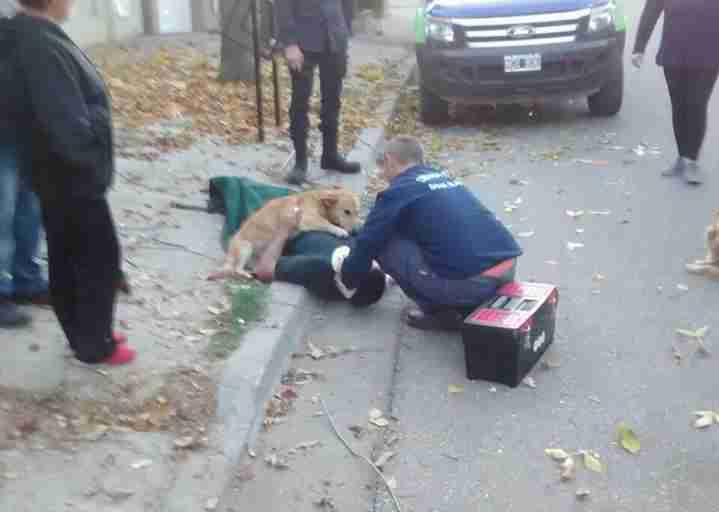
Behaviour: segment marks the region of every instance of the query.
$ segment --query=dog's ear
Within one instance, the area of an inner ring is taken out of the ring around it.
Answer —
[[[325,208],[331,208],[335,206],[338,202],[338,198],[337,194],[333,191],[324,191],[320,196],[320,201]]]

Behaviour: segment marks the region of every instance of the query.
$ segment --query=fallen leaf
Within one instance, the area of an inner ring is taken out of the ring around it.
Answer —
[[[536,383],[533,377],[528,376],[523,379],[522,383],[526,386],[533,389],[536,389],[537,387]]]
[[[385,415],[378,409],[374,408],[369,411],[369,417],[371,420],[375,420],[383,417]]]
[[[709,330],[709,326],[704,327],[700,328],[693,331],[685,329],[676,329],[677,334],[679,334],[688,338],[696,339],[700,339],[705,337]]]
[[[331,511],[336,511],[337,509],[333,499],[327,496],[323,496],[320,500],[314,502],[314,505],[319,508],[325,509]]]
[[[641,448],[640,442],[635,433],[629,428],[625,424],[620,424],[618,428],[618,439],[621,445],[624,449],[630,453],[634,454],[638,454]]]
[[[694,423],[694,427],[698,429],[703,429],[708,427],[712,425],[716,420],[716,416],[714,412],[710,411],[698,411],[694,413],[698,417]]]
[[[308,343],[309,356],[313,359],[315,360],[319,360],[325,357],[326,355],[324,351],[313,344],[312,343]]]
[[[574,218],[578,218],[584,215],[584,210],[566,210],[566,212],[565,212],[569,217]]]
[[[574,479],[575,475],[575,465],[573,457],[569,457],[564,460],[560,466],[561,467],[560,478],[563,481],[569,481]]]
[[[583,248],[584,246],[584,244],[579,242],[567,242],[567,246],[568,250],[573,251],[579,248]]]
[[[195,447],[197,444],[197,438],[190,436],[185,436],[187,437],[182,437],[174,441],[174,447],[178,449],[189,449]]]
[[[391,451],[385,451],[378,457],[374,463],[374,464],[377,468],[382,469],[383,466],[396,455],[396,453]]]
[[[209,313],[210,313],[215,316],[218,316],[222,314],[222,311],[218,308],[211,306],[210,305],[207,309]]]
[[[322,443],[318,440],[313,440],[315,441],[302,442],[296,445],[295,448],[297,450],[308,450],[315,447],[320,445]]]
[[[353,434],[356,439],[360,439],[364,436],[365,432],[364,428],[358,425],[353,425],[347,428],[350,430]]]
[[[270,454],[265,459],[266,464],[276,469],[284,470],[290,468],[287,462],[276,454]]]
[[[599,459],[595,454],[588,451],[584,451],[583,456],[585,467],[590,470],[599,473],[603,473],[604,469],[603,465]]]
[[[591,494],[591,492],[587,489],[578,489],[575,494],[578,500],[583,501],[589,498]]]
[[[464,386],[462,385],[456,385],[452,384],[448,386],[448,390],[450,394],[459,394],[464,392]]]
[[[569,458],[569,454],[566,453],[563,449],[557,448],[549,448],[544,450],[545,454],[551,458],[556,461],[561,462]]]
[[[149,459],[143,459],[131,464],[130,468],[135,469],[142,469],[151,466],[153,463],[153,461]]]
[[[389,421],[387,419],[383,418],[379,418],[377,419],[372,419],[371,418],[370,423],[377,427],[381,428],[385,428],[389,425]]]

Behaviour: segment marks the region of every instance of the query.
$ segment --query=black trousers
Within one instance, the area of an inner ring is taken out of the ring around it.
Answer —
[[[292,83],[292,95],[290,109],[290,135],[296,146],[305,144],[309,128],[309,104],[313,89],[315,69],[319,67],[321,96],[320,129],[325,136],[336,139],[339,126],[339,118],[341,106],[341,97],[343,81],[347,71],[347,52],[305,52],[303,68],[299,71],[291,71]]]
[[[673,109],[673,124],[679,155],[692,160],[697,160],[706,134],[708,104],[719,74],[719,68],[699,68],[665,67],[664,70]]]
[[[120,274],[120,248],[108,201],[103,198],[42,201],[41,199],[48,250],[50,290],[53,309],[77,359],[86,363],[98,363],[111,355],[116,347],[112,335],[117,279]]]

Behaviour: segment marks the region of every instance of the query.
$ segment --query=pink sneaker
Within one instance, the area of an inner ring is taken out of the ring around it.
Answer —
[[[101,363],[113,366],[117,366],[126,364],[132,362],[136,357],[137,353],[133,348],[129,347],[125,344],[118,344],[115,349],[114,353],[109,357]]]
[[[127,335],[121,332],[114,331],[112,334],[112,340],[118,345],[127,343],[128,339]]]

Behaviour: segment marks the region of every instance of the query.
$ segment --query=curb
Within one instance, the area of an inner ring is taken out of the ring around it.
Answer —
[[[195,511],[221,496],[230,487],[235,475],[235,469],[254,442],[264,420],[264,407],[281,375],[288,369],[291,354],[295,352],[305,334],[314,314],[319,310],[321,302],[300,287],[282,283],[273,283],[270,288],[269,317],[245,335],[241,346],[226,362],[218,389],[217,424],[210,436],[212,446],[210,454],[184,465],[167,494],[162,510],[169,512]],[[321,181],[344,186],[359,194],[364,194],[368,182],[369,170],[374,169],[375,149],[384,140],[385,132],[384,126],[364,129],[347,158],[360,162],[366,171],[356,175],[330,175]],[[402,88],[411,78],[415,68],[415,55],[410,55],[400,66],[397,90],[380,104],[376,110],[385,123],[393,113]],[[200,497],[196,489],[198,474],[202,474],[205,486]]]

